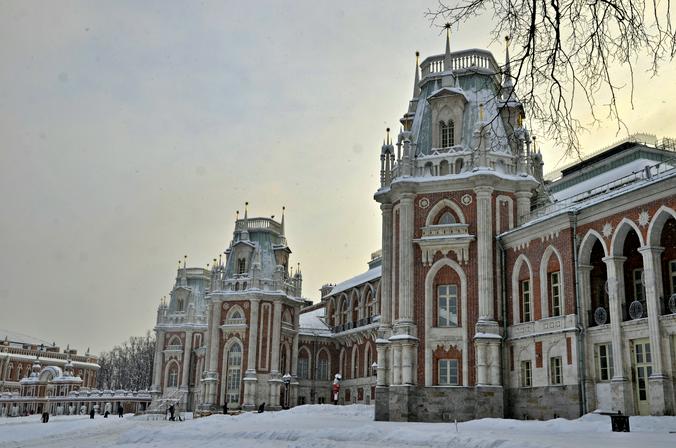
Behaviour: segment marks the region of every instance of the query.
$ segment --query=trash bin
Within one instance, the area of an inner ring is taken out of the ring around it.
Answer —
[[[630,432],[629,416],[623,415],[619,412],[616,414],[610,414],[612,431],[615,432]]]

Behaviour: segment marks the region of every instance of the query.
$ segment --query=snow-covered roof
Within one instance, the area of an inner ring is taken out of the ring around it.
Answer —
[[[354,287],[376,279],[381,277],[382,273],[382,266],[377,266],[363,273],[353,277],[334,286],[329,295],[334,295]]]
[[[330,331],[324,320],[325,316],[325,307],[321,307],[314,310],[306,312],[301,312],[299,319],[299,328],[301,334],[317,334],[330,333]]]
[[[618,179],[644,170],[646,166],[651,166],[655,165],[655,160],[641,158],[627,163],[590,178],[574,184],[567,188],[551,193],[556,200],[562,200],[594,189],[603,185],[608,184]]]

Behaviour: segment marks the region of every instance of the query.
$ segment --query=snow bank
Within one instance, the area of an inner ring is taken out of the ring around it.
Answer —
[[[93,421],[85,416],[55,417],[47,424],[39,424],[39,416],[11,419],[0,419],[0,448],[34,446],[73,448],[150,447],[173,448],[193,446],[204,448],[235,446],[242,448],[290,447],[295,448],[380,447],[529,448],[585,447],[596,448],[643,448],[676,446],[676,435],[668,433],[676,430],[676,417],[630,417],[632,433],[611,433],[609,417],[591,414],[576,420],[523,421],[502,419],[484,419],[457,424],[449,423],[417,423],[373,422],[373,406],[358,405],[346,406],[320,405],[298,406],[290,411],[241,414],[237,416],[218,415],[181,422],[148,419],[144,416],[106,419],[98,417]]]

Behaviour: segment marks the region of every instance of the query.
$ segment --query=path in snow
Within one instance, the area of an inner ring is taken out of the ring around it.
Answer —
[[[202,448],[220,447],[233,445],[243,448],[289,447],[293,448],[394,447],[521,448],[572,447],[652,448],[676,446],[676,435],[668,432],[676,430],[676,417],[631,417],[632,433],[611,433],[608,416],[589,415],[574,421],[560,419],[543,422],[493,419],[485,419],[458,424],[458,433],[454,424],[406,423],[372,422],[373,408],[361,405],[345,406],[316,405],[298,407],[288,411],[244,414],[235,417],[219,415],[184,422],[152,421],[143,416],[105,419],[98,417],[93,421],[86,417],[53,417],[48,424],[39,424],[39,416],[9,419],[0,419],[0,448],[52,447],[57,448],[99,448],[120,447],[165,448],[198,446]]]

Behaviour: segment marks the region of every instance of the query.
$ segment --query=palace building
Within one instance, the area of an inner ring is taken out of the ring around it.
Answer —
[[[573,417],[599,409],[630,414],[673,415],[676,410],[676,154],[674,141],[643,134],[632,136],[545,176],[543,158],[523,120],[527,114],[514,91],[508,52],[502,67],[487,50],[451,51],[447,35],[445,53],[416,61],[413,92],[396,139],[388,132],[380,153],[380,186],[374,197],[382,212],[382,244],[363,273],[339,283],[325,285],[316,304],[302,298],[302,272],[290,270],[290,250],[284,235],[284,223],[265,218],[238,218],[225,261],[216,258],[210,270],[180,265],[170,299],[158,309],[153,393],[156,403],[177,403],[190,410],[254,409],[264,402],[271,410],[299,404],[331,402],[331,385],[337,373],[341,378],[340,403],[375,403],[375,420],[406,421],[449,421],[488,417],[538,418]]]

